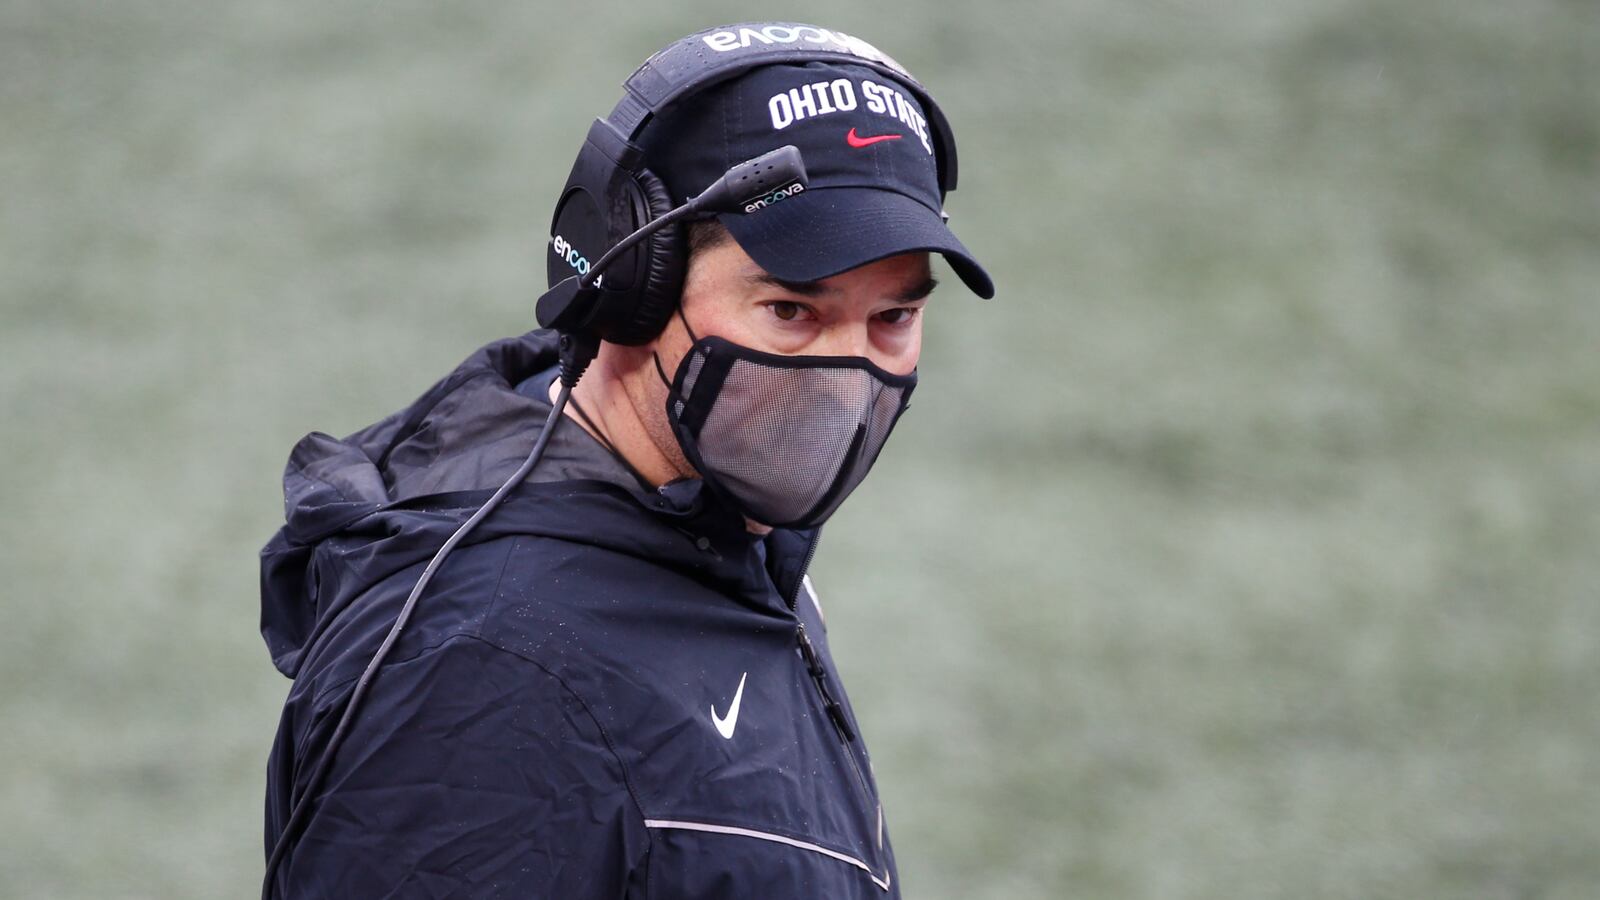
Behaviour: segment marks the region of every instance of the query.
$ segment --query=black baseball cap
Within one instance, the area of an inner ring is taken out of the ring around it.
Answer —
[[[992,279],[945,223],[935,152],[938,142],[914,93],[876,70],[854,65],[814,62],[763,66],[689,97],[646,127],[640,141],[653,172],[662,179],[676,203],[696,195],[735,164],[788,144],[800,148],[809,180],[802,190],[780,190],[751,202],[744,213],[721,213],[717,217],[747,254],[774,277],[791,281],[816,281],[893,255],[920,250],[940,253],[971,291],[987,299],[995,294]]]

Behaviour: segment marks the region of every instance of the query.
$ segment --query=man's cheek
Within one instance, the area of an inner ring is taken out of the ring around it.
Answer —
[[[758,307],[755,311],[742,319],[743,333],[738,335],[727,333],[721,335],[734,342],[759,351],[791,355],[804,352],[816,333],[815,326],[803,321],[787,321],[780,319],[767,307]]]
[[[874,337],[873,346],[874,351],[870,358],[872,362],[880,368],[895,375],[907,375],[918,367],[922,340],[920,320],[908,329],[897,329]]]

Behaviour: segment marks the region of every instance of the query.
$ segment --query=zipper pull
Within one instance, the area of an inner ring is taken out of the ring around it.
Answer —
[[[803,624],[797,626],[797,637],[802,657],[822,699],[825,711],[843,740],[848,743],[856,740],[856,735],[841,704],[836,701],[829,688],[827,672],[808,637]]]

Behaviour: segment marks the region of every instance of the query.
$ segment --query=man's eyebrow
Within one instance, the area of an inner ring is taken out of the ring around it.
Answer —
[[[926,298],[935,290],[939,283],[935,277],[931,275],[908,289],[895,298],[896,302],[903,303],[915,302]]]
[[[759,286],[775,287],[785,291],[807,297],[815,297],[829,293],[836,293],[838,289],[826,287],[819,281],[792,281],[779,278],[763,271],[758,273],[751,274],[746,278],[751,284]]]
[[[839,289],[826,286],[819,281],[793,281],[782,279],[765,272],[748,275],[747,280],[753,285],[775,287],[794,294],[807,297],[815,297],[831,293],[837,293]],[[936,288],[940,282],[930,274],[924,279],[914,284],[894,297],[894,303],[911,303],[927,298]]]

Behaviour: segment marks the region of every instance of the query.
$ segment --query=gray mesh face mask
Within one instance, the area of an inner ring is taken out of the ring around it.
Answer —
[[[824,522],[869,472],[915,388],[917,373],[896,376],[859,357],[786,356],[755,351],[716,337],[698,338],[680,364],[668,390],[667,415],[684,455],[711,487],[749,518],[774,527],[811,528]]]

